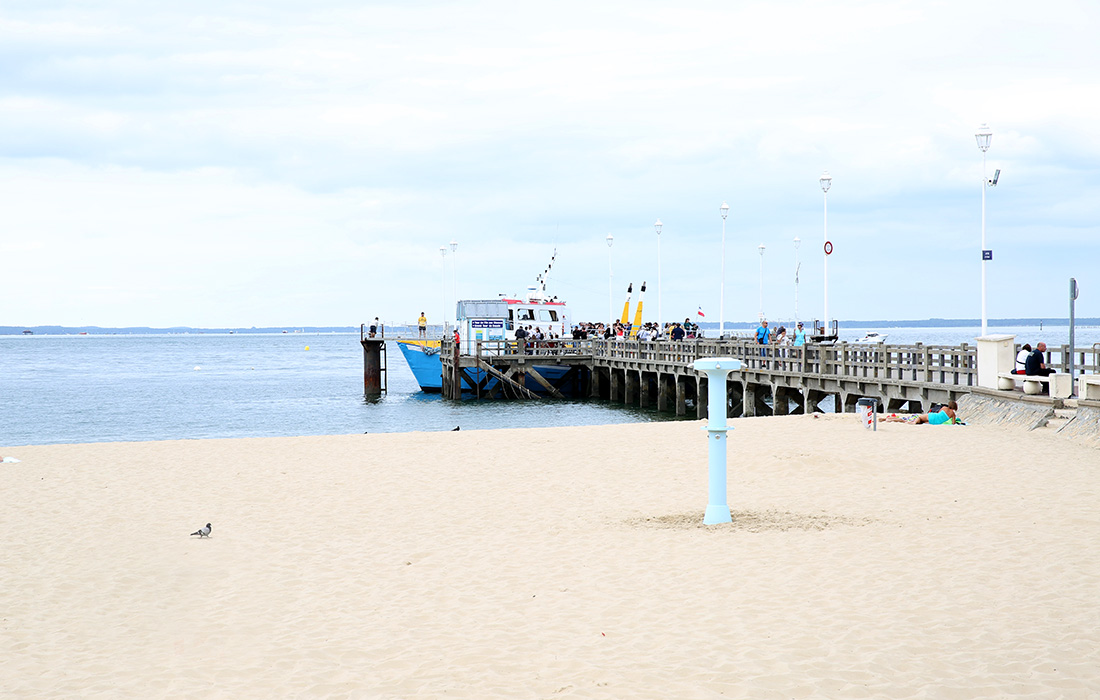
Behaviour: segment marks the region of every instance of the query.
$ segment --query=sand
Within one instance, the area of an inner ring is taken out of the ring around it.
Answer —
[[[1049,435],[993,427],[882,425],[872,434],[851,415],[732,420],[728,482],[734,524],[702,526],[707,497],[706,443],[701,421],[574,428],[43,446],[0,448],[22,462],[0,465],[4,543],[0,549],[0,694],[5,697],[216,698],[354,697],[359,698],[863,698],[1100,698],[1100,449]],[[210,539],[187,536],[208,521],[214,525]]]

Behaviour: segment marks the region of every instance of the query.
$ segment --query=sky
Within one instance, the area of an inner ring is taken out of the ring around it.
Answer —
[[[982,189],[986,195],[988,317],[1068,317],[1070,277],[1078,280],[1077,316],[1100,316],[1100,47],[1097,3],[954,2],[571,2],[195,2],[6,0],[0,7],[0,325],[197,326],[357,325],[377,315],[391,323],[413,322],[422,310],[434,324],[459,298],[482,299],[523,292],[554,258],[547,290],[568,302],[575,320],[603,320],[621,310],[627,285],[646,283],[646,320],[696,318],[738,321],[822,318],[825,294],[825,200],[818,178],[828,170],[829,317],[856,320],[981,317]],[[986,188],[975,132],[985,122],[993,132],[986,171],[1002,170],[998,186]]]

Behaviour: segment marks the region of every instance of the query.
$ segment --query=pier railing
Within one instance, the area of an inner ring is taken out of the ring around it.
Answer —
[[[810,376],[870,382],[897,383],[926,383],[969,388],[977,385],[977,347],[968,343],[957,346],[842,343],[830,345],[759,345],[751,340],[735,339],[689,339],[681,341],[653,341],[589,339],[584,340],[562,339],[535,341],[476,341],[474,355],[480,359],[552,358],[589,359],[599,364],[643,365],[657,371],[685,371],[696,359],[719,356],[733,357],[742,361],[744,371],[760,374]],[[1099,342],[1090,348],[1078,348],[1072,351],[1077,374],[1100,374],[1100,346]],[[1059,371],[1068,371],[1071,352],[1068,345],[1047,348],[1047,365]],[[448,357],[454,350],[453,341],[444,338],[443,349]]]
[[[792,346],[760,345],[751,341],[698,339],[673,342],[650,342],[603,340],[592,341],[594,358],[645,363],[673,368],[688,366],[697,359],[720,356],[733,357],[742,361],[743,371],[789,375],[822,375],[839,379],[894,382],[929,382],[959,386],[973,386],[976,382],[976,348],[965,344],[960,346],[892,345],[849,344]]]

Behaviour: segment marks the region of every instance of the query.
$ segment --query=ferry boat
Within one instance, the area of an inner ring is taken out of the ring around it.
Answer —
[[[477,341],[515,341],[515,329],[521,326],[541,330],[546,337],[569,338],[572,329],[566,303],[555,297],[548,297],[545,290],[545,276],[538,285],[529,287],[524,297],[502,295],[498,300],[459,300],[456,305],[457,329],[460,341],[460,353],[475,354]],[[442,392],[442,364],[439,356],[441,340],[420,339],[416,340],[401,339],[396,342],[421,389],[425,392]],[[535,370],[548,381],[553,382],[566,374],[567,367],[534,363]],[[541,393],[545,389],[528,377],[527,386],[533,391]],[[464,377],[464,388],[471,391],[475,389]]]

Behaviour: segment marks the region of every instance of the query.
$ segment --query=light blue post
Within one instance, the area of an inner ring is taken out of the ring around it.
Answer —
[[[739,371],[743,365],[735,358],[721,357],[696,360],[693,364],[694,370],[705,372],[708,378],[708,423],[707,427],[709,446],[708,452],[709,478],[708,503],[704,517],[704,524],[714,524],[731,522],[731,514],[727,501],[727,448],[726,444],[727,422],[727,407],[726,384],[728,374],[732,371]]]

